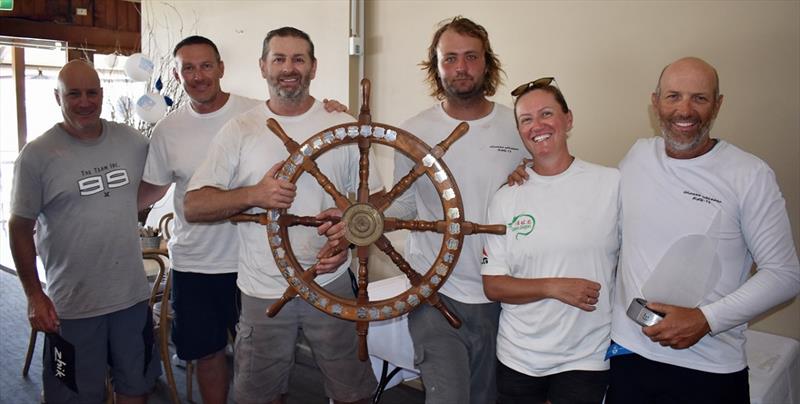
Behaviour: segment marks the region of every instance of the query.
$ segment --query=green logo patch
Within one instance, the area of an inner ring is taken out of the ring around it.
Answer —
[[[535,226],[536,222],[535,218],[529,214],[524,213],[514,216],[511,222],[507,224],[508,229],[513,233],[515,233],[515,239],[529,235],[533,230]]]

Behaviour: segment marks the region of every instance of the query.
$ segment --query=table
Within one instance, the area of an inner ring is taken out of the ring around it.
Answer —
[[[413,345],[408,329],[407,315],[388,320],[371,322],[368,335],[368,348],[374,373],[379,381],[379,390],[376,396],[376,403],[380,398],[380,394],[384,389],[392,387],[404,381],[419,378],[419,371],[414,366],[414,354]],[[410,283],[404,274],[370,283],[367,288],[371,300],[383,300],[397,295],[410,288]]]
[[[752,330],[745,330],[746,342],[745,347],[749,369],[750,395],[752,404],[800,404],[800,342],[793,339]]]
[[[800,404],[800,344],[797,340],[748,329],[745,333],[747,340],[745,347],[749,369],[750,396],[752,404]],[[419,378],[419,372],[414,365],[414,352],[406,316],[402,316],[393,319],[371,323],[368,336],[368,346],[374,372],[379,380],[386,366],[388,380],[382,381],[386,389],[404,381]],[[411,285],[405,276],[402,275],[370,283],[368,289],[371,301],[392,297],[406,290]],[[389,378],[388,370],[400,369]]]

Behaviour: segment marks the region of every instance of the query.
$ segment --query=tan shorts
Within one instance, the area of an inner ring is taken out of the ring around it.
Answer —
[[[338,401],[350,402],[371,396],[377,384],[369,361],[362,362],[357,357],[357,340],[354,323],[332,317],[316,309],[300,298],[293,299],[284,306],[277,316],[269,319],[264,312],[277,300],[255,298],[242,293],[241,298],[242,307],[235,344],[234,377],[234,396],[237,403],[243,404],[268,402],[288,393],[290,373],[294,364],[294,354],[299,331],[303,333],[313,352],[314,359],[323,374],[325,390],[328,397]],[[324,288],[337,295],[349,297],[353,295],[348,275],[344,274]]]

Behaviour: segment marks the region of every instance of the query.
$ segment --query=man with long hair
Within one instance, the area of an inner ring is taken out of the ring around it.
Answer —
[[[505,181],[506,175],[525,154],[515,127],[513,112],[507,107],[488,100],[500,85],[503,72],[498,57],[493,51],[485,28],[466,18],[458,16],[443,23],[435,33],[428,49],[427,59],[421,63],[431,89],[431,95],[441,102],[421,112],[404,123],[402,127],[432,145],[440,141],[443,134],[450,133],[462,120],[470,124],[470,131],[449,149],[443,159],[459,183],[466,220],[485,223],[488,204],[493,194]],[[490,403],[495,401],[496,339],[500,304],[490,301],[484,294],[480,271],[484,237],[473,236],[465,239],[457,265],[439,292],[444,304],[463,321],[460,329],[453,329],[434,307],[422,306],[409,315],[409,327],[415,350],[415,362],[421,372],[426,391],[426,403]],[[439,220],[443,217],[440,200],[432,184],[420,180],[393,204],[387,215],[424,220]],[[439,234],[420,232],[410,234],[405,251],[406,260],[418,271],[426,271],[435,261],[441,241]],[[403,154],[395,153],[395,181],[400,180],[414,165]]]

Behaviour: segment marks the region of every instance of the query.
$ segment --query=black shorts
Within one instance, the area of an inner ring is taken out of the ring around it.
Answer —
[[[747,368],[737,372],[725,374],[711,373],[649,360],[636,354],[627,354],[611,357],[611,378],[606,403],[611,404],[643,403],[664,404],[668,403],[741,404],[749,403],[749,381]]]
[[[498,362],[497,379],[499,404],[547,403],[562,404],[579,404],[602,403],[608,384],[609,374],[608,370],[595,371],[573,370],[540,377],[535,377],[521,373]]]
[[[229,333],[235,336],[235,326],[238,321],[240,309],[240,295],[236,285],[237,273],[207,274],[177,271],[173,270],[172,303],[175,314],[172,326],[172,340],[176,347],[178,358],[189,361],[202,358],[221,350],[228,344]]]

